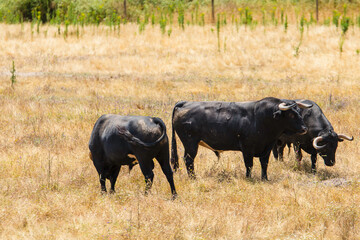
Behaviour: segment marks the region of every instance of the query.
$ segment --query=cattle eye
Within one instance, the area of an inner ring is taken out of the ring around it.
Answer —
[[[295,116],[293,113],[289,113],[289,117],[293,119]]]

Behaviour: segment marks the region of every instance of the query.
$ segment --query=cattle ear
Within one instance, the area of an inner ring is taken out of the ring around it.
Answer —
[[[275,119],[278,119],[280,116],[282,112],[281,110],[277,110],[279,111],[275,111],[273,114],[273,118]]]
[[[344,140],[340,138],[338,138],[338,142],[343,142]]]

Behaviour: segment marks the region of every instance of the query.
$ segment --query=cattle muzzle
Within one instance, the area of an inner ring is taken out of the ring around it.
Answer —
[[[335,165],[335,159],[329,159],[331,160],[326,160],[325,163],[325,165],[330,167]]]

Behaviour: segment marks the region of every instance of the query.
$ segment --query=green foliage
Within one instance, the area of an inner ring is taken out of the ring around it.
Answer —
[[[249,25],[251,24],[253,20],[252,13],[247,6],[245,9],[245,14],[243,22],[245,25]]]
[[[271,10],[271,15],[272,21],[274,25],[277,25],[276,12],[276,7],[273,7],[272,12]]]
[[[159,23],[163,33],[165,33],[167,25],[172,26],[174,20],[178,22],[179,27],[184,30],[185,26],[185,22],[188,24],[204,26],[206,20],[210,19],[209,11],[210,5],[210,1],[200,0],[127,0],[127,13],[124,17],[123,1],[117,0],[0,0],[0,22],[11,23],[16,23],[31,22],[31,28],[32,34],[36,31],[39,35],[42,24],[46,22],[50,24],[58,26],[58,36],[62,35],[66,38],[69,33],[69,27],[73,26],[78,38],[80,35],[80,25],[83,29],[85,25],[93,24],[98,25],[102,23],[109,26],[110,32],[115,30],[120,31],[120,24],[124,24],[129,21],[138,23],[140,33],[144,30],[146,25],[151,21],[152,26]],[[217,9],[224,9],[220,14],[221,25],[227,25],[229,20],[226,15],[231,16],[231,23],[235,24],[237,31],[241,24],[253,27],[257,24],[257,19],[259,19],[265,27],[268,22],[276,26],[280,23],[283,25],[286,33],[289,24],[288,13],[289,6],[295,6],[296,21],[298,22],[298,16],[308,9],[306,7],[311,2],[289,1],[282,0],[272,1],[256,1],[250,4],[250,1],[239,1],[228,0],[217,2]],[[328,25],[332,22],[337,27],[341,26],[343,28],[341,15],[345,16],[349,11],[350,7],[359,6],[360,0],[355,0],[355,2],[347,2],[348,4],[341,5],[344,1],[337,2],[331,17],[324,20],[324,25]],[[309,20],[306,22],[307,26],[315,22],[313,13],[310,13]],[[239,6],[237,15],[228,6]],[[360,17],[354,19],[354,23],[360,27]],[[341,6],[343,7],[340,13],[337,9]]]
[[[217,14],[217,21],[216,25],[217,33],[218,47],[218,51],[220,51],[220,33],[221,19],[221,15],[219,14]]]
[[[266,13],[265,9],[262,9],[262,23],[264,27],[266,24]]]
[[[327,19],[324,19],[323,25],[328,26],[330,26],[330,18],[325,18]]]
[[[177,9],[178,13],[178,23],[180,27],[184,30],[185,16],[184,17],[185,11],[183,2],[179,2],[178,5]]]
[[[350,19],[351,18],[347,17],[344,16],[341,21],[341,25],[342,33],[345,35],[348,30],[350,23]]]
[[[298,44],[295,48],[295,51],[294,56],[297,57],[299,56],[299,50],[302,43],[303,38],[304,26],[307,22],[304,16],[302,14],[302,16],[300,20],[299,28],[300,34],[300,39]]]
[[[346,33],[348,30],[350,23],[350,18],[345,16],[343,16],[341,20],[341,26],[342,32],[339,43],[339,47],[340,55],[343,51],[343,46],[345,41]]]
[[[166,32],[167,18],[165,14],[161,14],[161,17],[159,23],[162,34],[165,34]]]
[[[337,27],[339,26],[339,20],[341,15],[340,12],[336,11],[338,10],[333,10],[333,15],[332,20],[333,24]]]
[[[11,86],[14,90],[14,86],[16,82],[16,77],[15,72],[16,72],[15,68],[15,64],[13,60],[12,62],[12,67],[10,71],[11,75],[10,79],[11,81]]]

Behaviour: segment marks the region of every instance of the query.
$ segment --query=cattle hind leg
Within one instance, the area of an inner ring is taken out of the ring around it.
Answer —
[[[152,186],[154,175],[153,171],[154,167],[154,163],[152,158],[146,156],[146,154],[144,154],[139,156],[137,155],[136,157],[138,160],[140,167],[141,170],[145,178],[145,194],[146,196],[149,192]]]
[[[277,145],[275,144],[273,148],[273,152],[272,150],[273,154],[273,157],[277,160],[278,160],[279,154],[278,155]]]
[[[270,151],[269,153],[262,157],[260,157],[261,169],[262,173],[261,174],[261,179],[264,180],[268,181],[267,170],[269,161]]]
[[[176,192],[173,178],[173,174],[169,161],[169,152],[168,147],[166,147],[162,149],[162,150],[158,155],[156,158],[160,165],[162,170],[165,175],[170,186],[172,195],[172,199],[175,199],[177,196],[177,192]]]
[[[120,166],[114,166],[111,168],[110,177],[111,188],[110,193],[115,193],[115,184],[119,173],[121,168],[121,164]]]
[[[187,143],[189,144],[184,144],[185,151],[184,152],[184,160],[186,165],[188,176],[192,179],[196,179],[196,175],[194,169],[194,160],[197,154],[198,148],[198,143]]]

